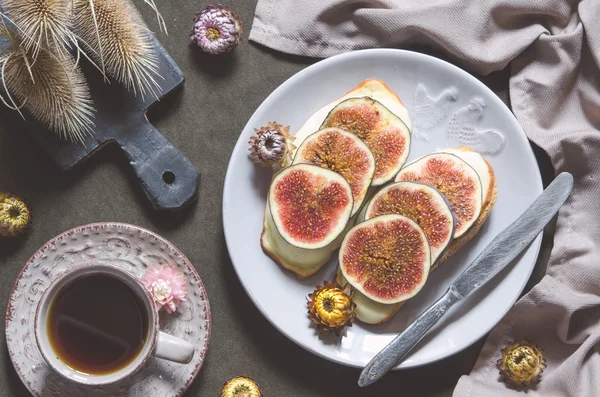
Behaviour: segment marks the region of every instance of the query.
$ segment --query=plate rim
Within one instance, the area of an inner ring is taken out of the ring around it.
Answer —
[[[73,227],[56,235],[45,242],[31,255],[16,277],[9,294],[5,316],[5,324],[4,329],[5,339],[11,363],[21,382],[32,396],[39,396],[31,388],[28,382],[25,382],[24,377],[19,368],[15,365],[14,356],[16,353],[10,348],[6,337],[8,336],[6,330],[9,325],[9,318],[12,314],[11,299],[24,273],[32,263],[35,258],[52,243],[73,233],[96,227],[114,227],[128,229],[134,229],[138,231],[144,232],[162,241],[180,255],[193,271],[199,283],[206,306],[206,342],[199,354],[205,358],[195,367],[190,377],[186,382],[183,388],[178,391],[173,397],[178,397],[184,395],[197,377],[206,360],[211,337],[212,321],[210,305],[206,288],[202,280],[193,264],[185,254],[175,245],[165,238],[154,232],[143,227],[122,222],[108,222],[95,222]],[[11,317],[10,322],[14,321]]]
[[[306,67],[288,78],[263,99],[261,103],[250,117],[240,133],[232,151],[229,159],[225,177],[222,198],[223,231],[229,258],[240,283],[253,303],[270,324],[287,338],[307,351],[329,361],[341,364],[348,367],[357,368],[363,368],[363,366],[344,361],[336,357],[328,356],[293,338],[275,323],[243,280],[232,258],[231,250],[234,245],[228,236],[225,218],[228,211],[225,198],[228,194],[231,175],[233,171],[230,165],[234,155],[238,151],[238,147],[243,145],[242,135],[253,119],[261,112],[269,98],[278,92],[284,90],[296,81],[301,79],[307,74],[311,73],[316,68],[327,68],[329,64],[356,57],[362,54],[400,54],[404,56],[426,59],[444,68],[450,68],[461,74],[481,89],[491,94],[494,101],[498,103],[516,123],[520,135],[524,138],[527,144],[525,150],[530,153],[536,164],[535,172],[538,185],[543,192],[543,182],[535,154],[528,138],[521,124],[507,105],[500,99],[496,93],[476,77],[460,67],[437,57],[423,53],[404,49],[384,48],[375,48],[351,51],[320,60]],[[527,275],[519,289],[519,293],[511,300],[511,304],[507,309],[503,310],[499,319],[495,322],[482,333],[477,335],[474,340],[460,347],[447,349],[437,357],[425,362],[405,364],[401,363],[392,369],[396,370],[416,368],[432,364],[452,356],[472,346],[484,337],[489,334],[491,330],[499,324],[521,296],[530,279],[538,259],[541,248],[543,230],[528,247],[534,251],[533,263],[527,271]]]

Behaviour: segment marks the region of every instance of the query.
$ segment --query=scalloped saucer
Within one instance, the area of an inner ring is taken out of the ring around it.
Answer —
[[[6,316],[6,337],[9,353],[16,371],[25,385],[34,396],[88,397],[126,397],[133,396],[156,397],[179,397],[186,391],[202,367],[210,339],[210,310],[206,291],[196,271],[188,259],[171,243],[154,233],[140,227],[119,223],[97,223],[78,227],[63,233],[49,241],[31,257],[17,278],[9,298]],[[85,386],[70,382],[53,371],[45,362],[36,344],[33,327],[35,310],[43,292],[56,276],[70,267],[91,260],[119,266],[140,277],[149,266],[166,263],[176,266],[188,279],[188,296],[176,313],[169,315],[160,312],[161,330],[191,342],[196,346],[195,358],[188,364],[177,364],[154,358],[150,359],[141,370],[129,378],[110,386],[99,387]]]

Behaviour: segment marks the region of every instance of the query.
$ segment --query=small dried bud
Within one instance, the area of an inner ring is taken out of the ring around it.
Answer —
[[[194,22],[194,27],[190,35],[190,39],[203,51],[214,55],[231,52],[242,40],[242,28],[241,21],[237,14],[228,7],[218,4],[214,6],[209,6],[204,10],[197,13]]]

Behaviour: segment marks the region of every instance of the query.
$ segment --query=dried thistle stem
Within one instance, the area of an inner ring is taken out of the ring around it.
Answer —
[[[129,0],[72,0],[74,13],[74,31],[82,40],[91,57],[99,64],[108,76],[113,78],[135,94],[139,92],[143,99],[147,93],[158,97],[161,89],[155,78],[161,77],[158,71],[158,60],[153,44],[152,36],[138,12]]]
[[[71,56],[56,56],[62,50],[53,46],[46,48],[37,48],[37,57],[34,58],[34,48],[27,49],[23,44],[23,38],[13,30],[9,29],[4,24],[0,24],[0,34],[8,39],[12,45],[0,56],[0,67],[1,79],[13,106],[8,106],[19,109],[23,106],[38,121],[64,138],[76,142],[83,142],[84,136],[92,133],[94,110],[88,87],[83,75]],[[22,104],[18,108],[11,94]]]
[[[143,1],[147,4],[155,11],[157,20],[159,27],[159,28],[162,32],[164,30],[165,34],[168,34],[167,27],[163,17],[162,16],[156,5],[154,0],[145,0]]]
[[[40,48],[44,47],[48,48],[53,47],[58,48],[63,47],[72,48],[77,42],[74,34],[70,31],[72,18],[70,6],[70,0],[4,0],[2,4],[8,16],[12,22],[22,34],[23,38],[22,46],[36,58]]]

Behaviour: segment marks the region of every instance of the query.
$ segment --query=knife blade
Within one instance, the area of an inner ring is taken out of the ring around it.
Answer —
[[[533,203],[517,220],[495,237],[492,241],[458,277],[443,296],[418,317],[401,333],[377,354],[365,367],[362,371],[358,382],[359,386],[364,387],[374,383],[382,377],[405,357],[425,335],[432,326],[455,304],[471,294],[495,276],[518,256],[535,238],[551,220],[570,195],[573,185],[573,178],[571,174],[564,172],[558,175],[555,179]]]

